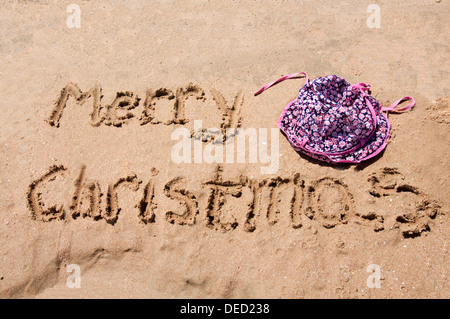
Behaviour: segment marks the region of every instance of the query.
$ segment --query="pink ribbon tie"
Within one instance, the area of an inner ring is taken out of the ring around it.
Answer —
[[[273,82],[269,83],[261,88],[261,89],[254,93],[254,97],[258,95],[272,86],[287,79],[295,78],[299,75],[302,74],[306,77],[306,81],[307,83],[309,82],[308,75],[304,72],[298,72],[300,73],[295,73],[284,76]]]
[[[397,111],[404,111],[410,109],[415,105],[415,101],[414,98],[407,96],[398,100],[388,107],[383,107],[382,106],[381,111],[385,111],[387,113],[394,110]],[[396,109],[394,108],[398,105],[405,100],[410,100],[411,102],[411,103],[402,108]]]

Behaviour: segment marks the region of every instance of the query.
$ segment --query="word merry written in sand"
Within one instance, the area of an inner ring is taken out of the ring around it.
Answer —
[[[207,191],[205,212],[199,213],[199,194],[187,188],[183,177],[176,177],[165,183],[161,191],[154,181],[158,173],[156,169],[152,169],[152,177],[145,183],[135,174],[127,175],[108,185],[106,192],[102,191],[99,181],[87,179],[86,166],[82,167],[73,185],[71,201],[67,207],[63,202],[56,203],[49,199],[54,192],[66,192],[56,186],[68,177],[68,169],[62,165],[51,167],[45,174],[30,184],[27,195],[28,204],[33,220],[45,221],[90,218],[94,220],[103,220],[112,225],[116,223],[123,212],[119,204],[119,194],[126,190],[135,192],[140,199],[136,204],[139,220],[145,224],[151,224],[160,220],[180,226],[197,224],[201,218],[206,226],[212,229],[225,232],[240,228],[247,232],[252,232],[263,222],[272,225],[279,223],[288,224],[295,229],[302,228],[304,217],[329,229],[341,224],[346,224],[351,220],[359,224],[372,227],[376,232],[384,230],[385,217],[373,212],[361,214],[356,211],[353,196],[344,180],[328,177],[306,182],[298,173],[291,177],[282,177],[253,179],[241,175],[237,180],[223,180],[223,166],[217,166],[214,178],[201,182],[201,189]],[[409,193],[415,197],[415,204],[413,210],[398,212],[395,216],[395,227],[400,228],[404,237],[415,237],[430,229],[430,221],[436,217],[439,206],[415,187],[402,182],[402,175],[395,169],[386,168],[371,175],[368,180],[368,191],[373,198],[378,199],[395,194]],[[156,192],[163,192],[165,197],[178,202],[183,211],[176,213],[170,210],[162,213],[155,196]],[[395,179],[401,181],[393,183]]]
[[[129,122],[136,117],[141,125],[156,125],[160,124],[169,125],[178,124],[183,125],[189,122],[185,114],[185,103],[190,98],[194,98],[201,101],[206,101],[205,91],[197,85],[190,83],[184,87],[180,87],[174,90],[164,88],[154,89],[148,89],[143,103],[141,103],[141,99],[133,92],[128,91],[116,93],[116,97],[112,100],[110,104],[103,105],[102,100],[102,87],[98,83],[88,90],[84,92],[74,83],[68,83],[61,91],[60,95],[56,101],[50,116],[46,121],[52,126],[59,127],[64,110],[70,97],[72,97],[77,103],[79,107],[89,100],[92,100],[92,111],[90,114],[90,124],[96,128],[102,124],[110,126],[121,127]],[[240,110],[244,100],[244,95],[240,92],[237,93],[232,103],[228,103],[221,93],[215,89],[211,89],[210,92],[218,109],[222,115],[220,127],[224,133],[227,128],[236,128],[240,127],[241,121]],[[157,117],[157,109],[160,104],[164,100],[172,102],[171,111],[171,118],[164,120]],[[142,104],[141,108],[138,107]]]
[[[237,93],[232,103],[228,103],[219,91],[215,89],[210,90],[211,95],[221,115],[220,127],[202,128],[202,120],[194,120],[194,129],[192,133],[188,128],[178,125],[183,125],[189,122],[185,115],[185,103],[190,98],[206,101],[205,91],[197,85],[190,83],[184,87],[180,87],[173,91],[167,88],[151,89],[147,90],[144,102],[133,92],[118,92],[112,102],[103,107],[102,100],[102,89],[99,83],[83,93],[75,83],[69,83],[63,88],[47,121],[51,126],[59,127],[64,110],[67,106],[69,98],[73,98],[78,107],[92,99],[91,125],[97,127],[102,124],[110,126],[121,127],[137,117],[140,125],[160,125],[177,125],[171,135],[171,141],[177,140],[171,151],[171,158],[174,163],[245,163],[247,158],[250,163],[260,163],[268,166],[261,167],[261,174],[273,174],[277,172],[279,163],[278,136],[278,129],[271,128],[271,136],[269,144],[267,128],[248,128],[244,131],[241,127],[242,116],[240,112],[244,99],[242,92]],[[167,101],[171,101],[171,117],[165,121],[157,115],[156,108],[167,107]],[[250,146],[246,148],[247,139]],[[271,152],[267,152],[270,144]],[[208,143],[204,148],[203,143]]]

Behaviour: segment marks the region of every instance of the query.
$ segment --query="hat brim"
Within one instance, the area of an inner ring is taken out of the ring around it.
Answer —
[[[360,163],[376,156],[384,150],[390,137],[390,131],[391,125],[386,115],[379,110],[376,111],[377,126],[373,136],[361,147],[348,154],[342,155],[322,154],[324,153],[319,154],[312,152],[304,147],[301,147],[298,142],[299,139],[288,133],[295,124],[295,120],[288,121],[288,125],[284,125],[283,120],[287,111],[296,100],[293,100],[286,106],[281,115],[278,122],[278,126],[286,136],[293,148],[297,151],[319,160],[331,163]]]

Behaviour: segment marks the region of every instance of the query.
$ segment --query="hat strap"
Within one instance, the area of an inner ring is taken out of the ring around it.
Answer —
[[[306,81],[308,84],[309,80],[308,75],[304,72],[298,72],[300,73],[295,73],[284,76],[273,82],[269,83],[261,88],[261,89],[254,93],[255,96],[258,95],[272,86],[287,79],[296,78],[301,74],[302,74],[306,77]]]
[[[394,111],[392,110],[399,111],[404,111],[408,109],[410,109],[415,105],[415,101],[414,98],[407,96],[398,100],[388,107],[382,107],[381,110],[386,112],[387,115],[389,111]],[[412,102],[403,108],[395,109],[395,107],[405,100],[409,100]]]
[[[360,82],[362,83],[355,84],[351,86],[359,89],[363,91],[367,91],[370,90],[370,84],[364,83]]]

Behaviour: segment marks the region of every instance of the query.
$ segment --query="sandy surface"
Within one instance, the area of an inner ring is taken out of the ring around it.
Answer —
[[[449,1],[375,1],[381,8],[381,28],[369,28],[366,23],[370,1],[215,1],[76,1],[81,9],[81,28],[67,28],[67,6],[74,1],[0,1],[0,160],[0,296],[50,298],[68,297],[233,298],[418,298],[450,298],[448,272],[450,135],[449,82]],[[279,140],[279,166],[275,174],[261,174],[261,163],[173,163],[171,133],[180,126],[192,132],[195,120],[201,120],[204,128],[220,127],[224,117],[233,128],[274,128],[284,106],[295,97],[305,79],[289,80],[254,98],[251,92],[285,74],[307,71],[311,78],[335,73],[353,83],[364,82],[372,84],[372,94],[386,106],[405,95],[413,96],[418,103],[412,111],[390,115],[393,135],[384,154],[363,165],[331,167],[298,155],[280,133]],[[77,264],[81,271],[81,288],[67,288],[67,266]],[[380,288],[369,288],[367,284],[371,264],[378,265],[381,272]],[[57,103],[66,92],[72,93],[59,119]],[[157,90],[175,94],[173,99],[147,99]],[[122,104],[133,109],[114,111]],[[148,118],[154,101],[154,119]]]

